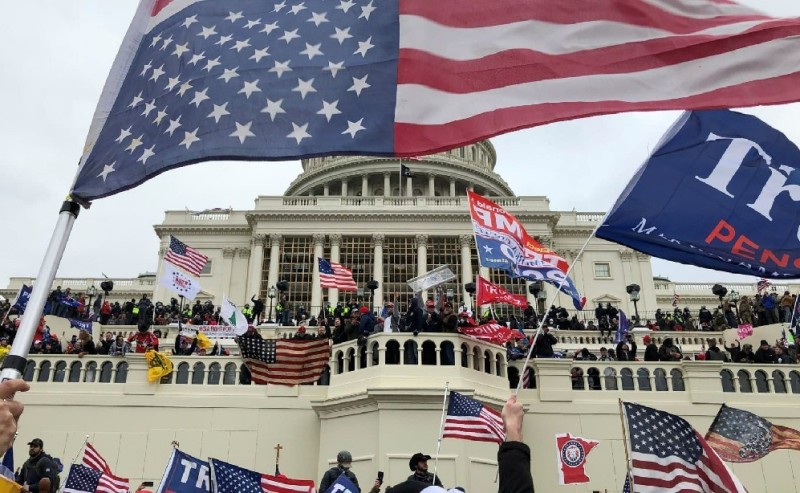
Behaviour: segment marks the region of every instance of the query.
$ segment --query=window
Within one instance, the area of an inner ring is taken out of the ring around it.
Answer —
[[[210,275],[212,271],[212,268],[213,260],[209,259],[206,264],[201,271],[200,275]]]
[[[594,278],[607,279],[611,278],[610,264],[605,262],[594,263]]]

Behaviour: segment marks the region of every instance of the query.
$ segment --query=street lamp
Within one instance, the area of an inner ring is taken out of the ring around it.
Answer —
[[[275,323],[272,319],[273,301],[276,296],[276,290],[274,286],[269,288],[268,289],[268,297],[270,300],[268,319],[266,323]]]
[[[366,283],[367,289],[371,290],[370,291],[370,298],[369,303],[370,307],[372,307],[374,298],[374,292],[379,286],[379,282],[376,280],[371,280]]]
[[[88,307],[86,307],[86,313],[90,313],[92,306],[92,301],[93,297],[97,295],[97,290],[96,288],[92,283],[87,290],[87,293],[89,297],[89,300]]]
[[[719,284],[712,285],[712,293],[717,296],[718,296],[720,309],[722,309],[724,314],[723,299],[728,292],[727,288]]]
[[[733,290],[729,293],[728,299],[733,305],[734,311],[736,318],[737,325],[738,327],[739,320],[738,303],[740,299],[740,295],[737,291]]]
[[[635,284],[631,284],[626,287],[626,292],[629,294],[630,298],[634,305],[635,319],[637,324],[639,323],[638,304],[639,299],[640,301],[640,291],[641,289],[639,285]]]

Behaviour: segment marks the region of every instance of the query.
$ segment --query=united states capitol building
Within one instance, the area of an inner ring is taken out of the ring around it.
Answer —
[[[294,478],[319,479],[342,448],[352,451],[354,470],[366,492],[379,471],[386,471],[386,486],[402,482],[409,474],[408,459],[416,452],[435,454],[445,386],[499,409],[524,370],[520,361],[508,361],[504,348],[452,334],[381,333],[370,336],[364,347],[353,341],[332,346],[329,382],[295,387],[241,385],[239,356],[174,357],[175,373],[160,383],[148,383],[145,360],[137,354],[125,357],[49,355],[32,355],[25,376],[33,390],[21,396],[27,407],[21,423],[16,457],[25,457],[24,442],[40,436],[48,452],[70,463],[87,436],[119,476],[130,477],[132,489],[141,481],[159,481],[174,441],[186,452],[201,458],[214,457],[262,472],[274,471],[276,444],[282,444],[280,472]],[[478,273],[541,306],[555,291],[550,285],[535,299],[523,281],[509,279],[502,271],[483,271],[478,265],[466,198],[468,188],[488,197],[514,214],[531,234],[575,265],[572,277],[591,309],[598,303],[610,303],[632,314],[635,308],[625,286],[639,284],[638,310],[644,319],[658,308],[669,309],[675,292],[690,310],[719,303],[709,284],[675,283],[653,275],[649,256],[594,238],[578,261],[576,254],[603,216],[597,212],[552,211],[545,196],[515,196],[509,184],[494,171],[497,157],[491,142],[481,143],[407,162],[413,177],[400,176],[398,159],[353,156],[309,159],[283,196],[259,196],[252,210],[169,211],[155,229],[164,250],[171,234],[210,257],[202,277],[200,299],[219,301],[223,295],[242,305],[256,293],[268,302],[269,289],[286,279],[290,303],[314,314],[322,304],[358,297],[376,309],[388,300],[404,305],[411,294],[405,282],[438,266],[448,265],[457,277],[443,286],[458,303],[472,303],[464,288]],[[722,403],[749,410],[781,425],[800,429],[800,365],[763,366],[704,361],[656,362],[600,362],[542,359],[531,361],[532,382],[519,396],[526,409],[525,440],[531,445],[534,482],[538,492],[621,491],[627,466],[619,410],[619,399],[637,402],[683,416],[704,434]],[[438,472],[446,487],[462,486],[469,493],[496,492],[496,445],[447,439],[442,442]],[[750,492],[800,493],[800,453],[780,450],[755,463],[734,465],[735,472]],[[601,441],[586,461],[590,484],[559,487],[554,434],[567,433]],[[116,279],[110,299],[121,301],[147,294],[164,302],[174,295],[157,284],[163,265],[154,272],[130,279]],[[319,287],[317,256],[349,266],[362,293],[339,293]],[[735,336],[720,332],[650,333],[657,343],[672,336],[688,355],[700,352],[708,337],[723,344]],[[558,331],[559,347],[571,350],[611,345],[593,331]],[[419,352],[435,351],[436,362],[410,364],[386,360],[387,346],[404,348],[411,340]],[[80,292],[99,285],[100,278],[59,279],[54,284]],[[571,378],[573,368],[601,370],[599,380],[579,386]],[[263,337],[291,336],[295,327],[259,326]],[[21,283],[31,284],[31,278],[13,278],[1,295],[12,299]],[[173,346],[177,328],[162,327],[162,348]],[[439,354],[446,343],[455,348],[455,365],[446,365]],[[725,285],[737,295],[755,295],[755,285]],[[780,328],[757,328],[753,338],[776,338]],[[47,320],[59,333],[70,330],[52,316]],[[642,360],[644,331],[634,332]],[[373,294],[365,286],[370,279],[380,284]],[[135,327],[111,326],[102,329],[127,332]],[[555,304],[572,308],[566,296]]]

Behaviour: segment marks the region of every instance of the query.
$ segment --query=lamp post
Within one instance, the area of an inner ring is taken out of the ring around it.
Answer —
[[[639,323],[638,302],[640,299],[640,286],[636,284],[631,284],[626,287],[626,292],[629,294],[630,298],[634,305],[635,322],[638,326]]]
[[[733,305],[735,316],[736,323],[738,327],[739,320],[738,303],[740,299],[740,295],[736,290],[730,291],[728,299]]]
[[[96,288],[92,283],[87,290],[88,298],[89,296],[89,302],[87,307],[86,308],[86,314],[90,313],[91,310],[93,305],[92,306],[92,301],[93,297],[97,295],[97,290]]]
[[[266,323],[275,323],[272,319],[273,301],[276,296],[276,290],[274,286],[269,288],[268,289],[268,297],[270,300],[268,319]]]
[[[374,308],[373,306],[374,298],[374,291],[379,288],[379,283],[378,281],[373,279],[373,280],[368,281],[366,285],[370,292],[369,306]],[[380,311],[379,307],[377,311]]]

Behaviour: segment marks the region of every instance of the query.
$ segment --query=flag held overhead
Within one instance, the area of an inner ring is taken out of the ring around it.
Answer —
[[[619,243],[660,258],[707,268],[768,278],[799,278],[800,273],[800,177],[792,164],[800,162],[800,149],[781,133],[755,117],[726,110],[685,112],[663,138],[662,143],[632,179],[597,232],[598,237]]]

